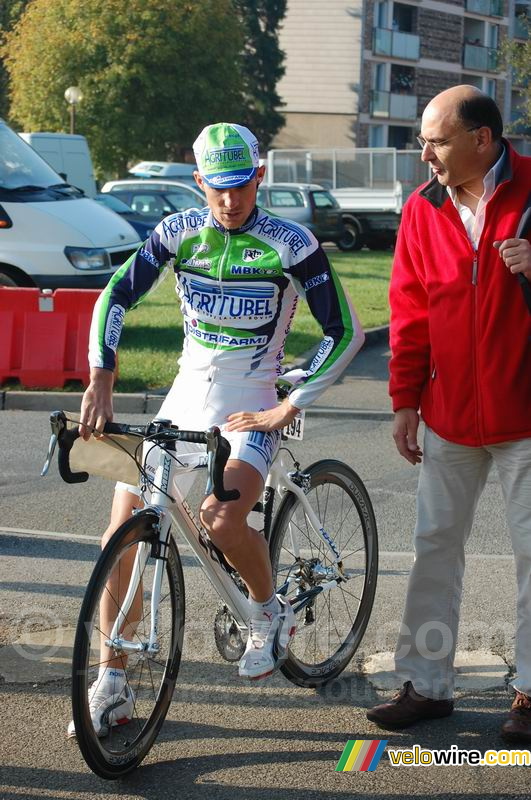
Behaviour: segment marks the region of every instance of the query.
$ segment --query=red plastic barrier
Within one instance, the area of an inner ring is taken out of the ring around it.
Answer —
[[[54,293],[47,290],[43,292],[36,288],[20,288],[0,287],[0,384],[11,378],[17,379],[27,388],[49,388],[63,386],[67,380],[78,380],[87,386],[89,379],[88,350],[89,329],[93,307],[99,295],[99,290],[56,289]]]

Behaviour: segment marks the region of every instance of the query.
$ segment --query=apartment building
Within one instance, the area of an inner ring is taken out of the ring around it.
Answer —
[[[526,32],[520,21],[520,14],[531,14],[531,0],[364,0],[288,0],[288,9],[280,36],[280,44],[286,54],[286,73],[277,87],[285,105],[286,124],[273,143],[281,148],[310,146],[333,147],[393,147],[404,149],[417,147],[415,139],[423,109],[431,97],[449,86],[461,83],[473,84],[493,97],[500,107],[506,126],[516,120],[521,98],[502,60],[500,46],[506,37],[524,40]],[[508,136],[522,151],[531,152],[531,128],[519,127]]]

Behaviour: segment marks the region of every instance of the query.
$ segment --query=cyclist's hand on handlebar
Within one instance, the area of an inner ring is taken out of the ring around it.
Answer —
[[[290,403],[288,398],[285,398],[282,403],[270,409],[256,412],[248,412],[242,411],[229,415],[228,422],[225,426],[225,430],[230,431],[246,431],[255,430],[267,432],[284,428],[287,425],[295,418],[299,410]]]
[[[112,391],[114,375],[111,370],[100,368],[91,368],[90,383],[82,398],[79,432],[83,439],[88,440],[94,429],[101,432],[106,422],[113,419],[112,396]]]
[[[393,436],[397,448],[400,454],[413,465],[421,462],[423,453],[417,443],[417,434],[419,422],[419,415],[416,409],[410,408],[401,408],[395,414],[393,428]]]

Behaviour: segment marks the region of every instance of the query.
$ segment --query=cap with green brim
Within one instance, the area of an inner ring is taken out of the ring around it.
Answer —
[[[259,147],[257,139],[248,128],[234,123],[216,123],[205,127],[201,132],[194,143],[193,148],[199,173],[208,185],[217,189],[237,187],[248,183],[256,174],[259,163]]]

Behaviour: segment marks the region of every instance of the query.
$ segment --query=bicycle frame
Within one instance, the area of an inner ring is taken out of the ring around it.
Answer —
[[[198,469],[205,469],[204,465],[177,471],[174,458],[160,447],[160,456],[154,479],[154,488],[150,503],[143,508],[155,513],[158,518],[158,530],[161,553],[165,553],[172,523],[193,551],[217,593],[230,610],[238,625],[243,629],[248,627],[250,616],[250,603],[231,576],[217,549],[206,535],[186,501],[177,491],[173,501],[167,495],[171,491],[173,476]],[[332,539],[324,529],[306,497],[304,479],[302,474],[302,487],[292,479],[297,473],[289,472],[285,452],[281,447],[272,465],[266,483],[280,494],[291,492],[301,501],[307,521],[321,537],[330,551],[337,570],[328,569],[322,576],[332,578],[301,594],[293,610],[299,611],[319,592],[329,591],[348,578],[342,573],[341,556]],[[149,548],[144,544],[138,545],[129,586],[106,645],[128,652],[139,651],[158,652],[158,608],[164,565],[164,558],[157,559],[151,599],[151,623],[148,643],[128,641],[119,635],[140,584],[142,572],[149,555]],[[293,552],[296,560],[300,558],[298,543],[292,533]],[[286,591],[293,578],[289,578],[279,592]]]

